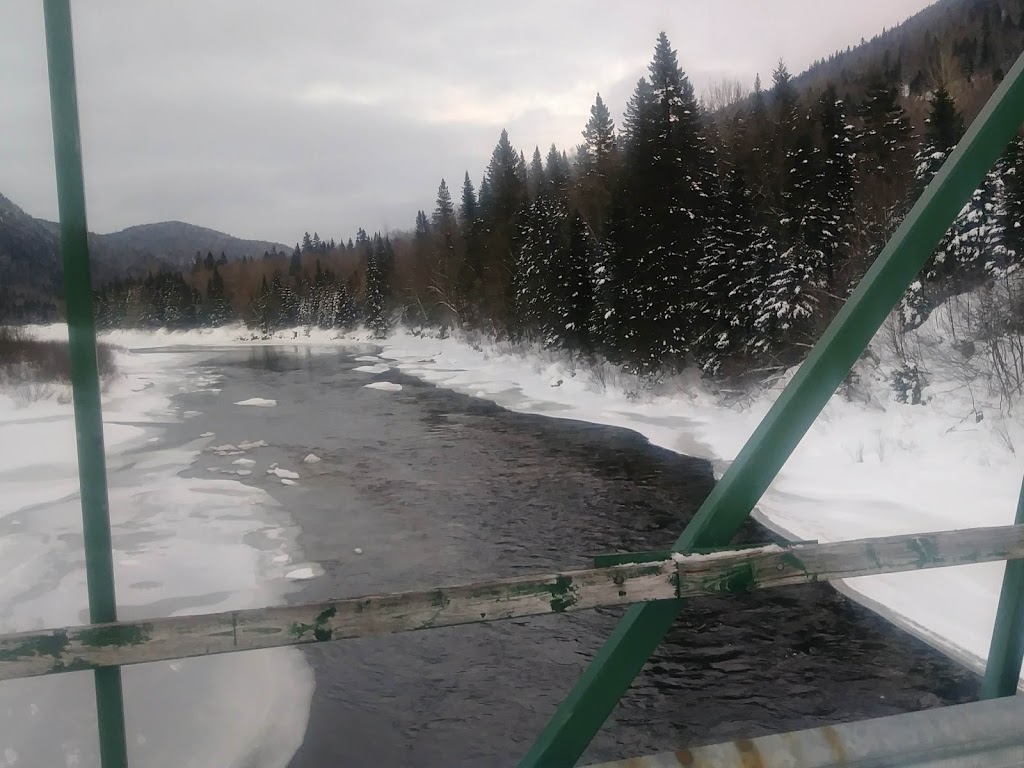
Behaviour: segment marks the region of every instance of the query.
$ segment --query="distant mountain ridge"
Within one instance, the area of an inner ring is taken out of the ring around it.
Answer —
[[[291,252],[284,244],[267,241],[241,239],[219,231],[179,221],[167,221],[133,226],[110,234],[88,234],[94,283],[103,283],[120,276],[139,276],[165,267],[179,269],[191,263],[196,253],[224,255],[230,260],[262,257],[264,252]],[[0,321],[12,318],[47,320],[57,316],[57,296],[62,293],[59,239],[59,225],[55,222],[34,218],[0,193]]]

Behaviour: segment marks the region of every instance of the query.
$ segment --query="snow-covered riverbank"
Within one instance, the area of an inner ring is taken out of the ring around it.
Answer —
[[[212,439],[198,423],[185,443],[164,444],[167,423],[189,424],[188,416],[173,409],[172,394],[215,387],[216,381],[191,367],[187,353],[117,353],[118,374],[103,393],[104,420],[118,604],[122,618],[143,618],[281,603],[287,584],[285,574],[295,549],[288,519],[267,494],[235,480],[181,476]],[[256,754],[265,765],[284,765],[303,739],[312,690],[312,675],[299,651],[275,651],[127,667],[124,672],[129,748],[133,763],[150,766],[250,766]],[[0,631],[6,632],[88,622],[73,416],[66,387],[30,387],[0,391],[0,562],[4,562],[4,578],[0,582]],[[91,673],[77,673],[0,683],[0,766],[96,765],[96,733]]]

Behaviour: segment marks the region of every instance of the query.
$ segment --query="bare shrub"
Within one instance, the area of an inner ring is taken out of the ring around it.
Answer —
[[[16,385],[30,383],[35,385],[70,383],[70,356],[68,342],[33,339],[18,328],[0,326],[0,383]],[[97,344],[97,361],[100,378],[110,378],[117,372],[112,348],[105,344]]]

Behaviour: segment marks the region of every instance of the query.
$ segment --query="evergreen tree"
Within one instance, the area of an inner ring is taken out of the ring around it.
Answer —
[[[1008,260],[1014,264],[1024,260],[1024,140],[1018,135],[1011,141],[1001,166],[1004,192],[1003,219],[1004,238],[1008,251]],[[1020,17],[1024,21],[1024,12]]]
[[[465,174],[459,215],[464,253],[462,262],[458,269],[457,288],[457,297],[459,302],[468,305],[476,300],[480,280],[483,272],[482,261],[482,250],[480,242],[480,229],[479,210],[473,185],[467,170]],[[464,315],[466,307],[462,307]]]
[[[419,209],[416,216],[414,232],[414,242],[419,243],[426,242],[430,235],[430,224],[424,211]]]
[[[754,211],[751,194],[746,184],[744,166],[737,161],[728,172],[720,213],[715,219],[716,227],[706,240],[701,260],[699,279],[700,288],[693,306],[700,315],[702,332],[697,343],[697,356],[703,370],[709,373],[718,373],[725,358],[741,353],[751,343],[756,300],[763,285],[755,280],[757,266],[754,262]]]
[[[929,183],[962,137],[965,129],[962,115],[958,110],[952,97],[944,86],[940,84],[931,98],[929,115],[926,119],[923,137],[919,151],[915,157],[916,170],[915,178],[921,191]]]
[[[585,142],[582,146],[580,155],[581,175],[579,187],[580,211],[589,229],[596,238],[603,238],[605,230],[605,224],[617,175],[618,158],[614,124],[606,106],[599,93],[591,110],[591,116],[583,132]]]
[[[570,168],[567,158],[552,144],[547,155],[543,179],[545,188],[551,196],[566,197],[570,181]]]
[[[527,193],[530,200],[535,200],[544,182],[544,170],[539,146],[535,148],[528,171],[527,178]]]
[[[207,325],[213,327],[224,325],[230,321],[233,313],[227,298],[223,278],[216,264],[207,282],[206,296],[203,305],[202,314]]]
[[[439,308],[444,307],[451,311],[461,311],[462,303],[458,278],[459,264],[457,248],[459,228],[452,199],[446,183],[442,178],[438,191],[432,219],[434,232],[432,247],[432,257],[433,271],[431,277],[431,286],[434,293],[434,302]],[[435,313],[435,320],[448,315],[439,311]]]
[[[829,296],[836,297],[845,293],[845,286],[840,286],[839,277],[851,249],[851,231],[853,224],[853,197],[855,165],[855,146],[852,126],[848,122],[844,102],[838,98],[835,87],[830,84],[819,99],[819,118],[823,140],[824,164],[822,175],[821,204],[824,208],[825,230],[821,245],[823,261],[820,272],[820,281]]]
[[[301,261],[302,251],[297,243],[290,260],[289,271],[290,276],[295,277],[299,276],[302,270]]]
[[[390,326],[388,314],[388,302],[390,291],[390,282],[393,263],[393,253],[390,241],[385,241],[378,232],[367,250],[365,312],[367,327],[371,329],[377,337],[383,337]]]
[[[302,253],[307,253],[313,250],[313,243],[311,235],[308,231],[304,233],[302,241],[301,249]]]
[[[687,347],[687,338],[691,331],[688,309],[694,302],[707,210],[709,162],[693,87],[680,68],[665,33],[659,35],[648,79],[639,82],[625,115],[625,160],[622,184],[609,223],[611,271],[615,281],[614,335],[618,356],[642,369],[654,369],[664,361],[679,362]]]
[[[901,221],[907,209],[908,193],[911,187],[913,159],[909,148],[912,138],[909,121],[898,99],[897,90],[876,74],[868,84],[865,97],[858,110],[861,127],[856,139],[857,183],[855,198],[856,242],[855,251],[864,270],[871,263]]]
[[[498,326],[507,328],[512,317],[510,311],[514,298],[513,274],[516,246],[514,241],[518,226],[518,218],[526,198],[525,167],[521,155],[514,150],[509,141],[507,131],[502,130],[488,166],[485,180],[487,197],[484,203],[484,186],[481,195],[482,220],[483,272],[485,311]]]
[[[460,219],[464,226],[474,221],[477,217],[477,201],[475,191],[467,170],[465,174],[460,209]]]
[[[582,219],[559,197],[546,194],[538,198],[524,214],[515,274],[516,291],[517,327],[539,338],[544,344],[589,352],[591,347],[590,330],[594,307],[590,268],[592,247]]]

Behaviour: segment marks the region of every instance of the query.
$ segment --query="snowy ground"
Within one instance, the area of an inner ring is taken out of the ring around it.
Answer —
[[[850,396],[835,395],[757,507],[757,516],[770,527],[793,538],[832,541],[900,533],[1007,524],[1012,522],[1024,467],[1014,449],[1024,444],[1024,426],[979,379],[965,380],[962,365],[951,353],[948,315],[937,311],[926,325],[908,339],[932,382],[924,388],[926,406],[895,403],[890,383],[894,358],[884,330],[872,345],[873,359],[859,364],[860,383]],[[655,445],[711,460],[720,475],[789,379],[784,376],[772,389],[745,399],[712,392],[694,376],[683,376],[653,391],[609,368],[589,370],[557,356],[453,338],[442,339],[400,331],[380,343],[380,357],[363,356],[368,383],[391,366],[432,383],[493,401],[513,410],[625,427],[646,435]],[[995,563],[847,580],[841,588],[902,626],[980,670],[987,654],[1003,566]],[[112,343],[139,348],[185,344],[346,343],[369,340],[364,333],[340,338],[327,331],[287,331],[265,341],[238,327],[186,334],[118,332],[107,337]]]
[[[117,353],[118,375],[104,394],[104,421],[119,611],[123,619],[176,615],[280,603],[289,587],[289,564],[296,555],[288,519],[266,493],[230,479],[180,476],[216,437],[196,426],[194,439],[181,446],[161,445],[167,422],[187,423],[190,414],[175,413],[170,398],[174,393],[214,387],[217,382],[189,370],[186,353]],[[124,671],[129,749],[133,764],[151,766],[217,766],[284,765],[304,735],[313,685],[311,672],[297,649],[276,650],[128,667]],[[0,631],[8,632],[88,622],[73,418],[66,387],[30,387],[0,392],[0,556],[5,576],[0,582]],[[77,673],[0,683],[0,766],[96,766],[96,732],[91,673]]]

